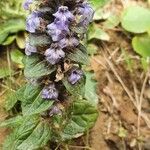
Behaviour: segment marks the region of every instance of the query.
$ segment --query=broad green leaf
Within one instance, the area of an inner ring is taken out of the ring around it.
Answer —
[[[41,88],[38,86],[34,86],[30,84],[26,86],[26,90],[24,91],[22,105],[21,103],[22,108],[22,112],[24,116],[25,116],[41,113],[47,110],[52,106],[53,102],[52,100],[46,100],[42,99],[41,94]]]
[[[85,93],[84,97],[90,102],[88,103],[92,103],[90,104],[96,106],[98,103],[98,96],[96,92],[96,88],[97,82],[96,81],[92,79],[93,75],[93,73],[87,72],[86,73],[86,80],[85,89]]]
[[[1,44],[4,46],[9,45],[16,39],[16,35],[12,35],[8,36],[4,42]]]
[[[3,24],[0,25],[0,30],[1,28],[0,33],[0,44],[2,44],[10,33],[15,33],[19,31],[21,31],[25,29],[25,21],[22,19],[10,19],[12,20],[8,20],[8,21],[3,23]]]
[[[40,121],[38,116],[30,116],[26,118],[25,118],[20,126],[14,129],[14,130],[6,139],[3,146],[3,150],[17,150],[17,148],[23,141],[29,137],[38,124],[39,122]]]
[[[129,7],[123,11],[121,22],[122,25],[124,29],[130,32],[137,33],[142,33],[147,32],[150,28],[150,10],[147,9],[139,6],[131,6]]]
[[[135,51],[139,54],[144,57],[150,57],[150,36],[146,34],[145,35],[137,36],[134,37],[132,41],[132,45]]]
[[[30,78],[32,78],[37,79],[50,74],[55,70],[55,68],[49,65],[45,60],[41,61],[39,56],[37,55],[33,55],[31,56],[26,56],[23,61],[25,66],[24,73],[25,77]]]
[[[24,56],[24,55],[21,51],[16,49],[17,50],[12,50],[10,54],[11,58],[12,61],[22,66],[23,68],[24,65],[22,61]]]
[[[93,126],[98,116],[98,113],[96,107],[92,106],[91,104],[84,100],[78,100],[73,103],[73,104],[70,108],[70,113],[72,114],[68,114],[68,119],[64,128],[61,135],[63,140],[68,140],[74,138],[76,138],[80,136],[90,128]]]
[[[8,76],[12,73],[12,72],[13,71],[8,68],[0,68],[0,79],[4,78]]]
[[[118,24],[119,26],[120,21],[120,17],[116,15],[112,15],[105,21],[103,27],[104,25],[104,28],[108,29],[112,29],[116,27]]]
[[[69,93],[73,95],[75,97],[79,97],[84,96],[85,88],[85,77],[82,77],[77,83],[73,85],[69,83],[67,78],[66,76],[63,80],[63,83]]]
[[[67,57],[73,61],[76,62],[87,65],[89,61],[87,52],[86,48],[82,45],[80,45],[75,51],[68,54]]]
[[[51,133],[50,127],[48,123],[46,122],[42,122],[37,125],[37,126],[26,140],[25,140],[16,148],[19,150],[32,150],[36,149],[43,148],[43,146],[45,146],[50,139]]]
[[[24,119],[22,116],[17,116],[12,118],[11,118],[4,121],[0,123],[0,128],[5,127],[17,127],[19,124],[20,126]]]
[[[30,45],[36,46],[40,46],[45,45],[43,46],[48,45],[52,42],[51,41],[50,36],[48,36],[45,34],[30,34],[29,37],[29,41]]]
[[[95,25],[91,25],[90,29],[89,27],[88,40],[96,39],[100,40],[109,41],[110,38],[108,34],[104,31]]]
[[[24,92],[26,86],[24,84],[23,86],[16,91],[17,92],[12,91],[8,91],[8,94],[6,99],[5,108],[7,111],[11,110],[15,105],[19,99],[21,101],[22,100],[22,96]]]

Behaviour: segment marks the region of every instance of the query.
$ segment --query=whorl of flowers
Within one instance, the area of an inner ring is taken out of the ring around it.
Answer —
[[[80,64],[68,58],[69,53],[75,53],[78,48],[82,45],[81,43],[84,37],[86,32],[89,25],[92,20],[94,12],[89,3],[85,0],[41,0],[43,1],[37,0],[26,0],[23,6],[26,9],[31,11],[26,21],[26,29],[29,33],[29,37],[26,43],[26,47],[25,52],[30,58],[33,55],[39,55],[49,65],[57,69],[53,73],[44,78],[43,80],[47,79],[49,81],[44,82],[40,79],[43,84],[43,89],[41,93],[41,97],[46,100],[54,100],[58,101],[61,100],[62,91],[60,87],[62,87],[62,80],[66,77],[71,86],[75,86],[75,84],[79,83],[81,79],[84,75]],[[49,42],[44,45],[36,45],[31,41],[30,37],[34,36],[38,38],[38,37],[43,35],[50,38]],[[82,32],[78,32],[79,29]]]

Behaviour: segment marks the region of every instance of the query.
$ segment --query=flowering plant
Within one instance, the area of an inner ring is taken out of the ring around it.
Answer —
[[[25,9],[30,10],[30,14],[27,18],[26,25],[26,29],[29,33],[26,43],[26,47],[25,52],[27,56],[23,60],[25,66],[24,70],[24,74],[28,81],[27,84],[22,87],[13,94],[13,104],[7,106],[8,110],[12,109],[19,100],[21,104],[19,115],[2,123],[1,126],[9,126],[14,127],[14,130],[6,140],[4,145],[4,149],[21,150],[30,150],[39,148],[45,146],[50,141],[56,142],[68,140],[79,137],[87,130],[92,127],[97,117],[97,109],[89,101],[85,99],[85,88],[86,76],[81,66],[88,64],[88,55],[85,46],[83,45],[88,26],[92,20],[94,12],[89,3],[84,0],[26,0],[23,6]]]

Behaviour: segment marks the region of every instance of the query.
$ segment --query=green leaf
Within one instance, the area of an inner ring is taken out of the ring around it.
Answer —
[[[150,36],[146,34],[139,36],[135,36],[132,41],[132,45],[135,51],[139,54],[144,57],[150,57]]]
[[[129,7],[123,11],[121,22],[122,25],[124,29],[130,32],[137,33],[142,33],[147,32],[150,28],[150,10],[147,9],[139,6],[131,6]]]
[[[40,122],[42,123],[39,123],[35,129],[33,131],[29,137],[20,144],[17,148],[17,149],[22,150],[32,150],[36,149],[41,148],[46,145],[49,140],[50,140],[51,132],[49,124],[45,122]]]
[[[68,54],[67,57],[73,61],[76,62],[87,65],[89,62],[88,56],[86,48],[82,45],[81,45],[73,52]]]
[[[43,46],[48,45],[52,42],[51,41],[50,36],[48,36],[45,34],[30,34],[29,37],[29,41],[30,45],[35,46],[40,46],[45,45]]]
[[[112,29],[116,27],[118,24],[119,26],[120,21],[120,17],[116,15],[112,15],[105,21],[103,27],[104,25],[104,28],[108,29]]]
[[[111,0],[90,0],[90,2],[92,5],[94,9],[95,10],[100,7],[104,6],[106,3],[110,1]]]
[[[19,125],[23,122],[23,120],[22,116],[17,116],[6,120],[1,123],[0,124],[0,128],[5,127],[15,127]]]
[[[90,26],[88,36],[88,40],[96,39],[100,40],[109,41],[110,38],[108,34],[104,31],[95,25],[94,24]]]
[[[9,45],[16,39],[16,35],[12,35],[8,36],[4,42],[1,44],[4,46]]]
[[[14,130],[6,139],[3,146],[3,150],[16,150],[19,145],[26,139],[28,138],[26,137],[29,137],[38,124],[39,122],[39,117],[37,116],[32,116],[25,118],[20,126],[14,129]]]
[[[16,42],[18,46],[20,49],[24,49],[25,47],[25,34],[18,34],[16,37]]]
[[[87,72],[86,71],[86,75],[85,73],[86,77],[85,92],[85,93],[84,97],[90,102],[88,103],[92,103],[90,104],[96,106],[98,103],[98,96],[96,92],[96,88],[97,82],[96,81],[92,79],[93,75],[93,73]]]
[[[16,49],[16,50],[11,51],[10,56],[11,56],[11,60],[16,63],[21,65],[23,68],[24,65],[22,61],[24,56],[24,55],[21,51]]]
[[[96,45],[92,44],[88,44],[87,50],[89,55],[92,55],[97,54],[98,48]]]
[[[7,96],[5,105],[5,109],[8,111],[12,109],[14,107],[18,100],[22,100],[22,96],[26,86],[24,84],[23,86],[16,91],[17,92],[12,91],[8,91],[8,95]]]
[[[70,84],[68,81],[67,77],[66,76],[63,80],[63,83],[66,88],[70,94],[71,94],[75,97],[79,97],[84,96],[85,88],[85,76],[83,77],[78,81],[80,82],[78,82],[74,85]]]
[[[0,79],[4,78],[8,76],[12,73],[12,72],[13,71],[8,68],[0,68]]]
[[[67,122],[61,134],[63,140],[68,140],[74,138],[76,138],[80,136],[90,128],[93,126],[98,116],[98,113],[96,108],[86,101],[84,100],[77,101],[76,100],[70,108],[70,110],[71,114],[68,114],[69,121],[68,119]]]
[[[31,56],[26,56],[23,61],[25,66],[24,73],[25,77],[30,78],[32,78],[37,79],[50,74],[56,69],[48,64],[47,63],[44,59],[44,61],[41,61],[39,56],[37,55],[33,55]]]
[[[38,114],[43,112],[47,110],[52,106],[53,102],[52,100],[46,100],[42,99],[41,94],[41,87],[37,86],[34,86],[30,84],[29,83],[26,87],[25,92],[24,90],[23,100],[21,105],[22,107],[22,112],[24,116],[32,115],[34,114]]]
[[[25,29],[25,21],[22,19],[12,19],[10,20],[9,20],[0,25],[0,30],[1,28],[0,33],[0,44],[2,44],[10,33],[15,33],[19,31],[21,31]]]
[[[150,63],[150,57],[145,57],[147,58],[142,57],[144,58],[141,58],[141,61],[143,69],[146,71],[149,69]]]

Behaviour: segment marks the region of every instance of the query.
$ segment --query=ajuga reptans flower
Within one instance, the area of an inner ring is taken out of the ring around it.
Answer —
[[[76,84],[80,84],[81,79],[84,78],[84,73],[82,70],[81,64],[76,59],[72,59],[69,57],[71,53],[73,57],[77,50],[79,50],[83,42],[83,38],[87,30],[89,24],[92,20],[94,12],[90,5],[87,1],[83,0],[64,0],[63,3],[59,2],[59,7],[55,0],[45,0],[36,2],[35,6],[33,0],[27,0],[24,4],[24,9],[29,9],[31,3],[35,9],[31,11],[30,15],[27,18],[26,29],[29,33],[29,38],[33,36],[38,38],[39,37],[47,37],[51,40],[43,44],[44,39],[39,40],[42,44],[40,45],[38,42],[37,46],[31,39],[26,43],[26,47],[25,52],[28,57],[32,57],[32,55],[37,55],[43,61],[47,63],[47,66],[51,66],[55,71],[48,75],[43,77],[43,82],[41,78],[40,79],[42,88],[41,97],[46,100],[61,101],[62,96],[66,90],[62,80],[66,79],[71,86],[75,86]],[[77,32],[79,26],[80,27],[84,28],[83,32]],[[56,106],[52,111],[57,112]],[[45,83],[45,77],[48,81],[48,83]],[[67,65],[66,62],[70,62]],[[84,54],[83,52],[79,54]],[[64,88],[64,90],[61,89]]]

